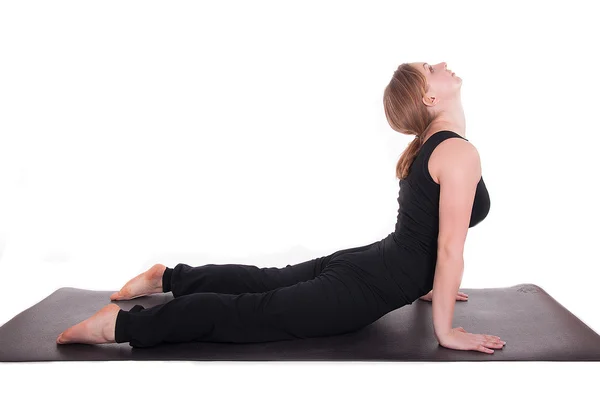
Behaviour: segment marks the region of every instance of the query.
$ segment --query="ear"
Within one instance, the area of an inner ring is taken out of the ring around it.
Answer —
[[[434,95],[433,97],[429,97],[430,99],[430,101],[427,100],[425,96],[424,98],[423,96],[422,101],[426,106],[432,106],[436,104],[437,103],[436,98]]]

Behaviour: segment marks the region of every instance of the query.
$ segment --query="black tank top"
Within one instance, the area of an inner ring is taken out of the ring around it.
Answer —
[[[407,177],[399,182],[400,189],[398,199],[399,206],[397,220],[395,227],[394,235],[397,242],[416,251],[422,251],[426,254],[437,255],[437,241],[439,229],[439,211],[440,185],[435,182],[428,171],[428,161],[434,149],[442,142],[447,139],[457,137],[468,141],[469,140],[452,131],[442,130],[431,135],[422,146],[409,169]],[[488,215],[490,208],[490,198],[482,176],[478,182],[470,219],[469,228],[478,224]]]
[[[437,260],[437,242],[439,230],[439,210],[440,186],[433,179],[428,170],[428,161],[434,149],[444,140],[456,137],[467,139],[452,131],[442,130],[431,135],[422,146],[409,169],[409,173],[405,179],[399,181],[400,189],[398,199],[399,207],[395,231],[391,233],[381,241],[380,249],[387,267],[405,299],[410,303],[430,291],[433,287],[433,282]],[[482,177],[477,186],[469,226],[473,227],[486,218],[490,208],[490,198]]]

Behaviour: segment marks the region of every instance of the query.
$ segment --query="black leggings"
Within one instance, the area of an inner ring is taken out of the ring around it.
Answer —
[[[172,292],[175,299],[147,309],[138,304],[129,311],[120,310],[116,319],[115,338],[117,343],[128,342],[131,347],[149,347],[163,342],[170,343],[196,341],[241,343],[263,342],[334,335],[355,331],[373,322],[392,310],[407,304],[384,264],[379,241],[368,245],[342,250],[329,255],[282,268],[261,268],[253,265],[233,264],[210,264],[194,267],[181,263],[173,268],[167,268],[163,276],[163,292]]]

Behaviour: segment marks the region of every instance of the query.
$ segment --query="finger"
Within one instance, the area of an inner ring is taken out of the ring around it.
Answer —
[[[487,340],[482,344],[498,345],[498,344],[503,345],[503,342],[499,340]]]
[[[486,340],[483,344],[493,348],[502,348],[505,344],[506,343],[500,340]]]
[[[489,343],[485,343],[484,345],[489,348],[500,349],[502,349],[504,345],[502,342],[487,342]]]
[[[477,346],[477,350],[481,351],[485,353],[489,353],[491,354],[495,351],[491,349],[486,347],[485,346],[480,344],[480,345]]]
[[[487,341],[490,340],[488,341],[496,340],[495,336],[484,334],[480,334],[477,336],[479,336],[485,340]]]
[[[498,336],[490,335],[483,335],[487,337],[486,338],[493,340],[501,341],[501,340]]]
[[[477,337],[477,341],[481,344],[497,344],[503,342],[499,339],[494,338],[495,336],[486,335],[482,334],[478,334]]]

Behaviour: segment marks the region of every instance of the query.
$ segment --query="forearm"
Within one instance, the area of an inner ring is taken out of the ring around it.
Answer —
[[[464,260],[462,255],[443,254],[441,252],[438,256],[434,277],[432,303],[432,313],[435,337],[440,341],[440,337],[449,332],[452,328],[452,323],[457,293],[459,289],[463,274],[464,266]]]

